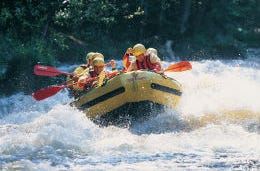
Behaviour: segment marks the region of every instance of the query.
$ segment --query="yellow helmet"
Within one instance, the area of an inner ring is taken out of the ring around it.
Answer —
[[[147,51],[147,53],[152,53],[156,55],[157,57],[158,55],[158,53],[156,49],[154,48],[148,48]]]
[[[103,54],[102,54],[98,52],[97,52],[93,55],[92,60],[93,60],[97,57],[102,58],[104,61],[104,57]]]
[[[105,62],[103,58],[101,57],[95,57],[92,62],[93,62],[93,66],[104,66],[105,64]],[[103,55],[102,54],[102,56],[103,56]]]
[[[134,56],[138,56],[145,53],[146,51],[146,49],[144,45],[142,44],[136,44],[133,48],[133,54]]]
[[[86,57],[86,61],[87,65],[91,65],[90,64],[93,59],[93,54],[94,56],[95,52],[89,52]]]

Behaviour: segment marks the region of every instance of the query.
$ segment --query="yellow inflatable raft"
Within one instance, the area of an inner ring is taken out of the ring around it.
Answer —
[[[179,100],[182,93],[181,87],[179,83],[175,80],[154,72],[146,71],[136,71],[134,72],[123,73],[116,76],[109,80],[103,85],[99,87],[93,89],[74,100],[71,104],[84,112],[87,116],[95,121],[99,121],[102,124],[117,123],[126,118],[136,119],[141,118],[143,119],[152,116],[150,115],[161,113],[164,107],[175,108]]]

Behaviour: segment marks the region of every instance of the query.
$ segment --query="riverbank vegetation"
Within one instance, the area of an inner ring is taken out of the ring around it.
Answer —
[[[26,0],[18,1],[6,0],[2,0],[0,4],[0,75],[1,82],[0,87],[2,94],[8,94],[17,91],[22,91],[26,93],[30,93],[41,87],[56,83],[57,80],[53,78],[36,77],[33,73],[33,66],[38,62],[47,65],[57,66],[60,62],[65,63],[79,63],[83,62],[87,52],[92,51],[98,51],[103,53],[107,59],[111,58],[120,59],[127,48],[134,45],[136,43],[141,42],[147,46],[157,48],[161,57],[165,59],[172,60],[170,58],[177,57],[182,60],[192,60],[224,58],[244,58],[245,50],[249,47],[254,47],[259,48],[260,40],[260,1],[256,0],[232,0],[228,1],[222,0],[217,1],[201,0],[156,0],[152,1],[138,0],[129,1],[123,0],[56,0],[48,1]],[[169,49],[174,50],[169,53]]]

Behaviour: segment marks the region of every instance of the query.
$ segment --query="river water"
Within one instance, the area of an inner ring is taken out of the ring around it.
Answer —
[[[72,100],[68,96],[67,91],[61,91],[56,95],[40,102],[35,101],[29,96],[22,93],[0,98],[0,170],[73,170],[119,170],[165,171],[170,170],[260,170],[260,61],[256,59],[249,59],[245,60],[220,60],[190,61],[194,69],[179,73],[168,73],[168,76],[175,78],[182,84],[183,94],[179,106],[174,110],[167,109],[165,113],[161,113],[156,117],[128,128],[122,128],[114,126],[100,127],[96,125],[86,117],[83,113],[67,104]],[[168,65],[175,62],[168,62],[163,65]]]

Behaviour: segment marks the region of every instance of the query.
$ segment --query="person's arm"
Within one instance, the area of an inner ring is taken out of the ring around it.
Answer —
[[[86,73],[84,74],[78,78],[77,85],[78,87],[83,88],[84,88],[86,84],[87,84],[89,79],[90,79],[90,77],[89,73]]]
[[[70,79],[74,80],[73,81],[73,82],[77,82],[80,76],[81,76],[86,73],[88,73],[88,68],[84,69],[84,68],[81,64],[80,66],[76,68],[73,72],[74,75],[69,77],[71,78]]]
[[[127,70],[130,65],[130,55],[132,55],[132,48],[128,48],[123,57],[123,64],[124,70]]]
[[[136,61],[131,61],[130,65],[127,69],[127,72],[133,71],[137,70],[137,66]]]

